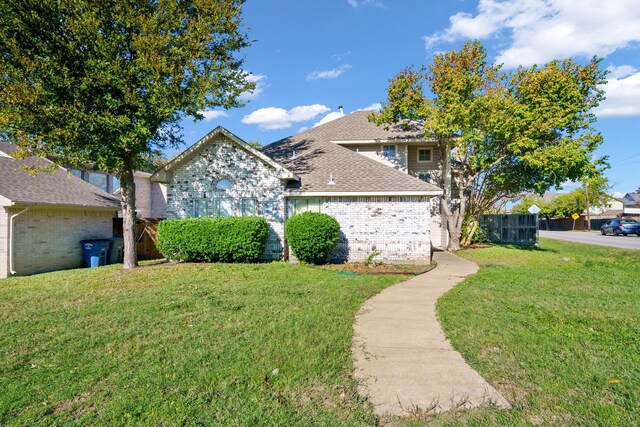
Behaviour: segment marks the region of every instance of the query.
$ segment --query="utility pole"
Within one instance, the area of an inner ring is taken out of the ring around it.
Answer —
[[[589,185],[588,181],[585,181],[585,187],[586,205],[587,225],[587,229],[590,233],[591,229],[590,216],[589,195]]]

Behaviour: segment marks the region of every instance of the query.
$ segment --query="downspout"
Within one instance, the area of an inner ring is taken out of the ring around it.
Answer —
[[[23,213],[30,209],[27,207],[21,211],[11,216],[9,226],[10,224],[9,241],[9,259],[10,271],[11,275],[15,275],[18,273],[14,269],[14,240],[13,236],[14,232],[14,219]]]

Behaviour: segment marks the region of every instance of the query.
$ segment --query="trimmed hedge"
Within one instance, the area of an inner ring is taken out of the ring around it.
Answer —
[[[302,261],[315,264],[324,264],[328,262],[340,238],[340,225],[336,219],[326,214],[314,212],[305,212],[288,218],[285,224],[285,233],[288,243],[291,247],[295,256]]]
[[[201,218],[171,219],[162,221],[158,224],[157,247],[162,254],[173,260],[191,262],[256,262],[264,251],[269,233],[266,219],[259,217],[239,217],[215,218]]]

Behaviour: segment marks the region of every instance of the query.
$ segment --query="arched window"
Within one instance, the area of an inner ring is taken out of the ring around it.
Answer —
[[[225,178],[216,182],[215,187],[216,190],[228,190],[232,188],[233,188],[234,184],[232,180]]]

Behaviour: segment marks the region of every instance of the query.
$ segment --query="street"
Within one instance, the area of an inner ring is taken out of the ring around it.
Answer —
[[[548,231],[540,230],[540,237],[550,238],[590,244],[606,246],[611,246],[620,248],[640,250],[640,237],[633,235],[626,236],[601,235],[599,231],[597,233],[594,231],[590,232],[576,231]]]

